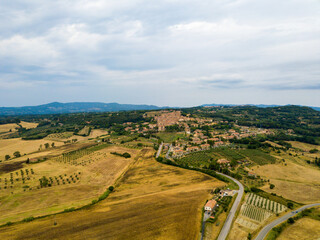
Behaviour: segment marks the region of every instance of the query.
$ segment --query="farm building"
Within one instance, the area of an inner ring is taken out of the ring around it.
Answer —
[[[216,201],[212,199],[213,200],[209,200],[206,204],[204,208],[206,211],[213,211],[216,206],[217,206],[217,202]]]
[[[252,172],[248,172],[248,176],[251,177],[257,178],[256,177],[258,176],[256,174]]]
[[[217,163],[222,165],[226,165],[230,164],[230,161],[226,159],[221,159],[217,160]]]

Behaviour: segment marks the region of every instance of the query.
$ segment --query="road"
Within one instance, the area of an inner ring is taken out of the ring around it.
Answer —
[[[162,142],[159,147],[157,152],[156,157],[157,159],[160,155],[163,147],[163,142]]]
[[[298,213],[304,210],[305,209],[317,206],[320,206],[320,203],[316,203],[312,204],[306,205],[296,210],[292,211],[291,211],[285,215],[275,220],[269,224],[264,227],[259,233],[255,240],[262,240],[266,237],[268,233],[272,228],[285,221],[291,217],[292,217]]]
[[[220,173],[217,172],[217,174],[222,175],[230,179],[236,183],[239,187],[238,194],[230,211],[224,224],[218,237],[218,240],[225,240],[230,230],[236,212],[243,196],[244,192],[244,188],[242,184],[237,180],[227,175]]]
[[[219,235],[218,240],[225,240],[230,230],[236,212],[241,201],[242,197],[244,193],[244,188],[242,184],[237,180],[227,175],[220,173],[216,172],[217,174],[222,175],[230,179],[236,183],[239,187],[238,194],[224,224]],[[204,215],[203,223],[202,225],[202,229],[201,240],[203,239],[204,232],[205,228],[206,215]]]

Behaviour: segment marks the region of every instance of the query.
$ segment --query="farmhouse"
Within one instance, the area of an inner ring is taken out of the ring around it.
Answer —
[[[225,159],[221,159],[217,160],[217,163],[221,165],[227,165],[231,162],[229,160]]]
[[[212,199],[213,200],[210,200],[206,203],[205,208],[204,206],[205,211],[213,211],[216,206],[217,206],[217,202],[216,201]]]
[[[252,172],[248,172],[248,176],[251,177],[257,178],[256,177],[258,176],[256,174]]]

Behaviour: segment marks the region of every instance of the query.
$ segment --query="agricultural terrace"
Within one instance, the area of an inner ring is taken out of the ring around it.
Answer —
[[[12,221],[20,220],[32,216],[37,216],[62,211],[67,208],[79,206],[89,203],[103,193],[106,187],[114,184],[114,182],[133,161],[141,150],[124,148],[119,146],[114,146],[99,145],[87,148],[87,150],[78,150],[66,155],[64,159],[71,159],[79,164],[71,164],[67,161],[57,161],[57,159],[52,159],[42,162],[34,164],[28,164],[22,163],[18,166],[0,173],[0,199],[1,203],[0,208],[0,224]],[[116,152],[121,153],[128,152],[132,158],[125,158],[111,154],[111,152]],[[86,156],[83,151],[88,151]]]
[[[222,187],[226,184],[203,173],[174,167],[156,162],[154,158],[154,149],[142,149],[137,159],[115,185],[115,191],[110,194],[108,198],[87,209],[58,215],[26,223],[2,228],[0,234],[0,239],[11,238],[17,238],[30,239],[34,238],[43,239],[83,239],[83,236],[89,236],[93,239],[98,239],[102,237],[106,239],[158,239],[162,240],[169,239],[197,239],[199,235],[203,204],[211,197],[210,192],[217,187]],[[116,153],[121,151],[117,148]]]

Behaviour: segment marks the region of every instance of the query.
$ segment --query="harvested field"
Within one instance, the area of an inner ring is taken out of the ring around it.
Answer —
[[[280,240],[318,240],[320,237],[320,221],[313,219],[305,217],[305,218],[300,219],[296,222],[290,226],[286,227],[284,230],[277,239]]]
[[[6,227],[1,229],[0,238],[29,239],[137,239],[198,239],[200,228],[201,210],[205,202],[210,196],[209,192],[214,188],[222,186],[226,184],[197,172],[160,164],[153,159],[154,150],[143,149],[139,158],[130,168],[117,183],[115,190],[107,199],[88,209],[54,216],[26,223]],[[56,222],[56,227],[52,224]]]
[[[289,199],[299,202],[304,203],[308,203],[316,201],[320,199],[320,169],[314,168],[310,166],[306,165],[300,165],[288,160],[286,162],[287,165],[281,164],[276,164],[260,166],[253,167],[253,171],[264,178],[269,179],[271,183],[275,184],[275,189],[270,189],[268,185],[261,188],[268,192],[275,193]]]
[[[63,143],[54,141],[41,139],[42,140],[23,140],[20,138],[15,138],[11,139],[0,139],[0,160],[4,160],[5,155],[7,154],[13,157],[13,153],[16,151],[20,151],[21,155],[28,154],[39,150],[40,145],[42,145],[43,150],[45,148],[44,145],[45,143],[49,143],[51,147],[52,142],[53,144],[54,142],[55,146],[59,146],[63,145]]]
[[[117,147],[111,147],[96,151],[94,155],[87,157],[91,159],[91,163],[84,166],[81,165],[77,166],[61,163],[51,160],[35,164],[30,164],[24,165],[22,169],[12,171],[0,175],[0,224],[10,221],[14,221],[31,216],[37,216],[64,210],[71,207],[87,204],[104,192],[106,188],[114,182],[134,159],[138,152],[137,150],[128,149]],[[132,158],[126,159],[109,153],[113,151],[125,151],[130,152]],[[51,186],[44,187],[40,187],[39,179],[46,178]]]

